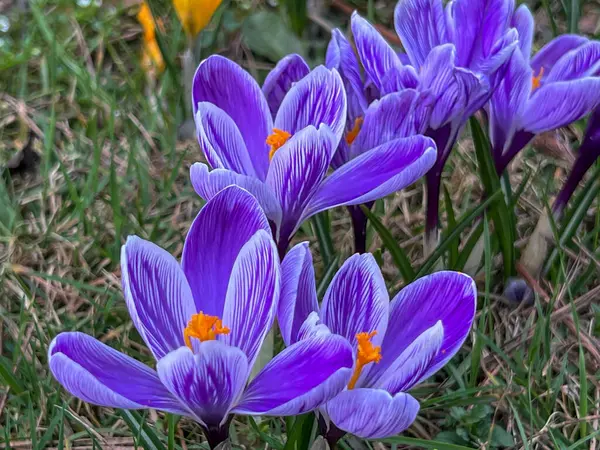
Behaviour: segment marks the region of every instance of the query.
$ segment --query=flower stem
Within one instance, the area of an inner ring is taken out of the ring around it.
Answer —
[[[436,165],[426,174],[426,217],[424,243],[424,250],[425,256],[429,256],[434,250],[438,243],[439,225],[439,202],[441,179],[441,170]]]
[[[552,208],[556,220],[561,216],[563,211],[585,174],[594,163],[597,157],[598,156],[590,152],[581,153],[581,151],[571,170],[565,183],[556,198]]]
[[[360,205],[352,205],[347,207],[351,217],[354,237],[354,248],[355,252],[361,254],[366,253],[367,226],[368,220],[366,216],[363,212]],[[372,204],[366,206],[369,208]]]
[[[346,432],[340,429],[331,422],[327,425],[322,415],[319,415],[318,423],[319,427],[320,433],[324,438],[327,442],[330,450],[336,450],[338,446],[337,447],[337,443],[346,435]]]
[[[226,423],[220,426],[212,426],[203,427],[204,433],[210,448],[212,450],[216,449],[218,446],[229,439],[229,426],[232,420],[232,416],[230,416]]]

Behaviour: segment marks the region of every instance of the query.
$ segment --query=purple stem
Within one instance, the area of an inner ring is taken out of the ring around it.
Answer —
[[[525,131],[518,131],[514,135],[509,148],[503,153],[494,158],[497,174],[500,176],[515,156],[532,140],[535,135],[532,133]],[[498,154],[495,151],[494,154]]]
[[[208,442],[210,449],[214,449],[220,444],[225,441],[229,438],[229,427],[233,416],[230,416],[224,425],[220,426],[216,425],[216,426],[209,425],[208,427],[203,427],[203,430]]]
[[[368,219],[362,210],[360,205],[351,205],[347,207],[350,214],[352,222],[354,238],[354,248],[355,252],[361,254],[366,253],[366,247],[367,229]],[[368,208],[371,209],[374,203],[370,202],[364,205]]]
[[[594,163],[599,155],[599,152],[580,151],[578,156],[565,183],[556,198],[552,208],[555,219],[557,219],[561,216],[563,211],[585,174]]]

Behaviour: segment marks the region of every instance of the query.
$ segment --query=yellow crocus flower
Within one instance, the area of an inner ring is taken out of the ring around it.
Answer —
[[[137,18],[143,29],[143,36],[144,46],[142,58],[142,65],[147,70],[151,69],[153,65],[160,73],[165,69],[165,64],[156,39],[155,28],[155,24],[149,7],[147,3],[143,2],[137,16]]]
[[[175,8],[176,12],[184,30],[190,39],[194,37],[210,22],[213,15],[220,4],[222,0],[173,0],[173,4]]]

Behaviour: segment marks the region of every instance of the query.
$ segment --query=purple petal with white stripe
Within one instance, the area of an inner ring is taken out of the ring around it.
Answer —
[[[416,89],[419,84],[419,76],[415,69],[411,66],[401,66],[392,68],[385,76],[382,81],[381,92],[381,96],[394,92],[399,92],[405,89]]]
[[[444,330],[444,337],[440,352],[435,357],[420,379],[425,379],[444,365],[459,349],[470,331],[476,308],[476,288],[472,279],[466,275],[457,272],[441,271],[419,279],[405,287],[398,293],[391,303],[388,331],[382,344],[382,355],[385,355],[379,364],[373,365],[368,374],[368,380],[378,379],[411,344],[425,331],[441,320]]]
[[[199,144],[207,160],[213,168],[222,168],[231,170],[237,173],[257,177],[242,136],[234,121],[222,110],[210,102],[200,102],[197,106],[198,110],[195,118]]]
[[[192,291],[179,264],[169,253],[152,243],[131,235],[121,250],[121,264],[123,292],[132,321],[156,359],[160,359],[168,353],[184,345],[183,332],[191,315],[196,312]]]
[[[555,38],[547,44],[535,54],[531,61],[531,66],[535,75],[539,74],[543,67],[545,72],[547,75],[552,69],[555,63],[567,53],[576,48],[588,42],[588,39],[582,36],[569,34],[565,34]]]
[[[328,69],[320,65],[292,87],[282,102],[276,117],[274,127],[285,131],[293,135],[310,126],[318,128],[323,124],[327,125],[335,136],[338,143],[342,136],[345,128],[347,105],[343,82],[337,71]]]
[[[73,395],[89,403],[107,407],[130,409],[153,408],[179,414],[188,414],[176,398],[165,388],[154,370],[126,355],[115,350],[92,337],[78,332],[60,333],[51,343],[48,352],[48,357],[50,369],[56,379]]]
[[[281,265],[282,279],[281,296],[278,308],[278,321],[282,337],[286,345],[290,345],[298,340],[298,333],[304,322],[312,312],[318,311],[319,307],[317,299],[315,277],[311,254],[307,241],[293,247],[286,255]]]
[[[279,61],[275,67],[267,76],[263,84],[262,90],[270,109],[273,119],[274,119],[285,96],[295,83],[296,83],[306,76],[310,72],[310,68],[301,56],[297,54],[292,54],[286,56]]]
[[[299,221],[308,201],[325,176],[335,149],[336,139],[325,124],[318,130],[312,126],[307,127],[296,134],[283,146],[274,155],[267,178],[267,183],[276,195],[282,208],[283,216],[280,232],[287,238],[292,235],[300,224]]]
[[[182,266],[194,296],[197,310],[213,316],[222,317],[228,285],[234,264],[243,246],[260,230],[270,231],[269,223],[257,200],[247,191],[237,186],[231,186],[224,189],[207,202],[192,224],[186,238],[182,259]]]
[[[349,258],[335,275],[324,297],[321,310],[321,319],[331,332],[343,336],[356,348],[357,342],[356,337],[358,333],[377,331],[377,335],[371,340],[376,346],[383,340],[388,324],[389,298],[382,274],[373,256],[367,253],[362,255],[356,254]]]
[[[388,437],[399,434],[410,426],[414,422],[419,410],[419,403],[410,394],[400,393],[392,396],[384,390],[378,389],[363,389],[348,390],[343,392],[327,404],[325,408],[326,412],[333,423],[342,430],[365,439],[376,439]]]
[[[280,264],[276,246],[270,234],[263,230],[259,230],[242,248],[232,270],[223,313],[223,324],[230,328],[230,333],[222,337],[222,341],[239,348],[247,355],[249,366],[253,365],[263,341],[271,327],[276,314],[280,292]]]
[[[242,136],[251,159],[255,172],[260,179],[264,179],[269,165],[269,149],[265,141],[267,137],[272,131],[272,119],[268,104],[259,86],[252,76],[231,60],[218,55],[212,55],[200,64],[194,77],[192,94],[194,111],[195,116],[199,102],[210,102],[225,112],[237,126]]]
[[[596,76],[600,74],[600,42],[596,41],[591,41],[567,53],[557,61],[550,71],[547,76],[542,78],[542,86],[546,83],[561,81],[568,81],[590,76]]]
[[[512,19],[511,26],[517,30],[519,41],[519,48],[526,62],[530,60],[534,33],[534,19],[532,14],[527,5],[521,4],[514,13]]]
[[[417,107],[417,103],[425,101],[428,97],[412,89],[407,89],[401,92],[389,94],[371,104],[364,117],[364,122],[358,135],[351,148],[351,159],[363,152],[395,139],[407,137],[417,133],[414,112]]]
[[[249,385],[239,405],[234,409],[236,413],[258,415],[296,415],[311,411],[335,396],[344,388],[350,377],[353,363],[352,351],[347,341],[340,336],[332,335],[321,335],[300,341],[288,347],[271,360]]]
[[[249,374],[249,366],[245,354],[239,349],[215,340],[209,340],[199,344],[199,351],[195,354],[189,349],[185,347],[171,353],[157,363],[157,371],[161,380],[171,393],[185,405],[193,417],[204,425],[213,426],[218,426],[223,424],[227,417],[229,410],[241,395]]]
[[[362,154],[342,166],[325,179],[314,194],[303,214],[302,220],[327,209],[344,205],[355,205],[377,200],[406,187],[422,177],[435,163],[437,154],[435,144],[432,139],[418,135],[407,138],[396,139],[373,149]]]
[[[446,28],[446,17],[441,0],[400,0],[396,5],[394,17],[395,19],[395,28],[402,41],[403,46],[406,50],[412,66],[418,68],[423,64],[429,53],[436,46],[450,42],[449,41]]]
[[[535,134],[565,126],[585,116],[600,104],[600,77],[586,77],[578,80],[550,83],[536,90],[530,99],[524,112],[520,125],[522,129]]]
[[[351,25],[352,31],[359,58],[369,79],[374,83],[378,90],[382,91],[382,82],[388,72],[394,68],[402,65],[398,56],[395,52],[373,26],[356,12],[352,13]]]
[[[503,36],[510,24],[514,8],[514,0],[483,0],[475,2],[468,0],[455,0],[452,7],[456,32],[454,37],[458,58],[458,63],[461,67],[476,68],[482,64],[493,52],[494,46]]]
[[[423,375],[427,373],[436,356],[439,354],[443,343],[444,331],[441,321],[438,321],[434,326],[425,331],[414,340],[395,360],[384,372],[378,372],[378,377],[373,379],[369,378],[365,380],[365,384],[371,387],[385,390],[393,395],[400,392],[406,392],[423,380]]]
[[[225,169],[215,169],[210,172],[206,165],[201,163],[194,163],[190,169],[190,179],[197,194],[206,201],[210,200],[222,190],[228,186],[235,185],[243,188],[252,194],[257,200],[264,211],[268,219],[274,223],[277,228],[280,225],[282,216],[281,207],[271,188],[265,183],[254,177],[239,174],[235,172]]]
[[[511,142],[518,122],[527,104],[531,89],[532,70],[520,51],[515,51],[512,56],[500,81],[492,96],[489,106],[489,118],[490,138],[494,152],[500,155]]]

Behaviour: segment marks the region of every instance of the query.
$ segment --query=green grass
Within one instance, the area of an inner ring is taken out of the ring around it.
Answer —
[[[60,330],[85,331],[117,349],[152,365],[152,359],[129,320],[120,287],[119,249],[128,234],[141,235],[180,257],[186,230],[202,205],[188,181],[187,168],[202,157],[195,140],[179,140],[180,126],[186,119],[178,55],[183,51],[184,39],[176,25],[166,41],[170,66],[159,78],[151,79],[139,68],[140,38],[133,11],[115,3],[80,8],[68,0],[31,2],[27,12],[14,7],[5,13],[11,25],[0,52],[0,166],[33,137],[32,146],[41,159],[35,171],[11,176],[5,171],[0,182],[0,440],[5,448],[109,448],[115,446],[160,449],[206,448],[199,427],[190,421],[151,411],[125,412],[91,406],[69,396],[49,374],[46,355],[49,342]],[[557,225],[558,244],[532,306],[509,304],[501,298],[503,274],[502,252],[508,249],[494,230],[494,219],[480,206],[483,187],[478,178],[476,154],[465,140],[452,158],[445,179],[447,191],[443,205],[454,205],[443,217],[453,228],[444,230],[442,244],[434,259],[424,260],[421,252],[422,186],[417,185],[376,205],[370,240],[393,294],[407,279],[427,273],[439,265],[464,266],[470,249],[481,237],[484,250],[478,273],[479,307],[474,329],[463,350],[439,373],[413,391],[423,406],[417,422],[401,436],[387,441],[390,448],[475,448],[574,449],[599,448],[600,383],[599,310],[597,306],[599,271],[600,206],[595,180],[579,191],[565,225]],[[560,183],[553,175],[560,162],[528,150],[511,169],[514,204],[503,205],[514,212],[518,252]],[[322,295],[337,266],[351,253],[352,237],[344,209],[320,216],[302,228],[299,238],[311,240]],[[231,426],[234,444],[252,448],[286,449],[286,430],[301,441],[312,428],[310,418],[299,420],[237,418]],[[211,45],[263,77],[270,63],[248,58],[248,48],[238,40],[216,36]],[[243,2],[234,2],[223,18],[225,31],[236,37],[243,17],[248,12]],[[570,27],[587,6],[570,3],[563,21]],[[382,448],[380,443],[362,443],[352,438],[342,443],[342,448]],[[310,45],[322,53],[327,37],[319,30]],[[345,23],[337,10],[325,18],[335,24]],[[500,190],[487,201],[495,202]]]

